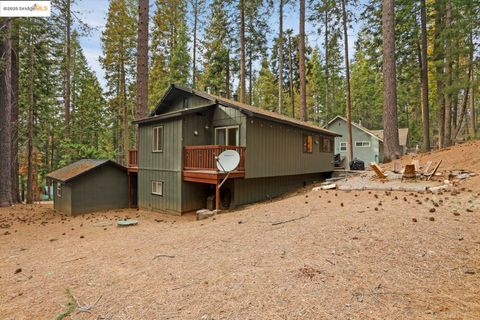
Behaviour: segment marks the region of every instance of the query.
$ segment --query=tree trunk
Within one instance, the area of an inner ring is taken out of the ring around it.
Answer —
[[[455,141],[461,129],[463,120],[465,116],[467,110],[470,87],[473,83],[473,77],[472,73],[473,69],[474,49],[473,34],[472,30],[470,31],[469,42],[470,40],[469,47],[470,45],[469,62],[467,80],[467,84],[464,90],[464,94],[463,101],[458,121],[456,124],[456,128],[453,135],[453,138]],[[468,121],[465,122],[468,124]]]
[[[137,81],[136,114],[135,118],[138,119],[145,118],[148,113],[148,40],[149,0],[139,0],[138,7],[138,18],[137,51]]]
[[[300,0],[300,13],[299,36],[299,69],[300,91],[300,97],[299,101],[300,105],[300,119],[303,121],[307,121],[308,117],[307,111],[306,92],[306,81],[305,58],[305,0]]]
[[[347,16],[345,0],[342,0],[342,11],[343,21],[344,43],[345,66],[346,70],[346,107],[347,129],[347,141],[348,153],[350,161],[354,160],[353,159],[353,146],[352,137],[351,114],[351,101],[350,78],[349,53],[348,46],[348,39]]]
[[[291,38],[289,35],[289,41],[288,45],[289,53],[289,86],[291,110],[291,114],[292,118],[295,118],[295,106],[294,99],[293,80],[293,66],[292,47]]]
[[[474,138],[476,137],[477,129],[476,124],[477,126],[476,113],[476,101],[475,88],[472,88],[471,101],[471,123],[472,137]],[[474,76],[472,74],[472,80],[474,80]]]
[[[382,32],[383,44],[383,76],[384,84],[383,97],[384,101],[383,112],[384,140],[384,162],[388,162],[400,156],[400,151],[398,130],[397,107],[396,78],[395,41],[395,23],[394,0],[382,0],[382,20],[383,28]]]
[[[325,38],[324,42],[325,58],[325,107],[326,119],[328,122],[330,118],[329,107],[329,101],[328,97],[329,91],[328,84],[329,86],[329,52],[328,48],[329,42],[329,38],[328,17],[328,9],[326,6],[325,11]]]
[[[227,100],[228,99],[229,99],[231,95],[230,90],[230,52],[231,51],[227,50],[227,59],[226,63],[225,80],[225,86],[226,92],[225,92]]]
[[[278,47],[279,45],[278,53],[279,57],[278,76],[278,113],[282,114],[283,104],[283,0],[279,0],[279,30]]]
[[[12,92],[11,81],[12,63],[11,54],[12,50],[11,45],[11,18],[0,18],[0,29],[4,33],[0,40],[0,127],[0,148],[1,152],[0,159],[0,207],[6,207],[12,205],[12,188],[11,184],[12,180],[12,162],[11,147],[12,143],[11,126],[12,101],[11,96]]]
[[[33,148],[34,120],[35,98],[34,94],[35,86],[34,80],[35,78],[34,71],[35,73],[34,64],[35,64],[34,57],[34,37],[33,33],[32,26],[30,26],[29,45],[29,71],[30,73],[28,81],[29,105],[28,111],[27,130],[27,185],[26,204],[32,204],[34,200],[33,189]]]
[[[444,143],[444,147],[447,147],[451,145],[451,139],[452,117],[452,106],[453,102],[452,95],[449,91],[447,91],[445,105],[446,105],[445,114],[445,122]],[[446,46],[446,58],[445,71],[447,78],[447,88],[451,89],[452,85],[452,53],[451,46],[450,35],[447,35]],[[445,26],[448,31],[452,30],[451,29],[451,1],[447,0],[446,5],[446,13]]]
[[[239,6],[240,14],[240,38],[241,52],[240,75],[240,102],[245,103],[246,90],[245,86],[246,86],[246,68],[245,37],[245,0],[240,0]]]
[[[249,60],[249,69],[248,73],[249,83],[249,93],[248,91],[249,96],[248,100],[248,104],[252,105],[253,99],[253,50],[252,37],[250,34],[249,41],[249,48],[248,52]],[[254,28],[251,14],[249,14],[249,28],[250,32],[252,32]],[[268,106],[263,106],[264,108]]]
[[[194,16],[193,31],[192,29],[193,35],[193,46],[192,51],[193,51],[192,72],[192,88],[196,88],[196,61],[197,41],[197,28],[199,11],[198,6],[199,6],[198,1],[199,0],[194,0],[193,5]]]
[[[65,75],[64,73],[65,81],[65,85],[64,108],[64,134],[67,139],[70,134],[70,110],[71,88],[71,72],[70,67],[71,61],[71,25],[72,21],[71,16],[71,0],[66,0],[66,9],[65,7],[66,15],[66,44],[65,69]]]
[[[20,202],[19,183],[19,172],[18,149],[18,130],[19,108],[19,32],[19,26],[16,22],[12,29],[12,53],[11,57],[12,61],[11,79],[12,85],[12,104],[11,123],[12,145],[11,149],[12,167],[12,202],[16,203]]]
[[[434,49],[434,59],[436,62],[436,81],[437,101],[439,109],[438,123],[439,127],[438,140],[438,146],[440,149],[444,147],[445,125],[445,101],[443,76],[444,72],[444,49],[443,42],[441,37],[441,33],[443,28],[442,15],[443,13],[442,2],[437,0],[435,3],[435,16]]]
[[[124,153],[124,164],[128,166],[128,161],[129,139],[129,119],[128,106],[126,90],[126,80],[125,65],[125,61],[122,60],[120,66],[121,88],[121,98],[123,106],[124,134],[124,141],[123,145]]]
[[[428,77],[427,40],[426,15],[426,0],[421,0],[421,80],[421,94],[422,114],[423,136],[423,148],[424,152],[430,151],[430,131],[429,108],[429,98]]]

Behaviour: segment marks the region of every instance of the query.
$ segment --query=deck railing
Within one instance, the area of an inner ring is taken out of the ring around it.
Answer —
[[[216,161],[215,157],[219,156],[222,151],[229,150],[234,150],[238,152],[240,156],[240,161],[239,165],[236,170],[239,171],[245,171],[245,147],[241,146],[231,146],[209,145],[204,145],[202,146],[188,146],[184,147],[184,170],[217,170]]]
[[[134,149],[130,150],[129,151],[129,158],[128,166],[131,167],[138,167],[138,150]]]

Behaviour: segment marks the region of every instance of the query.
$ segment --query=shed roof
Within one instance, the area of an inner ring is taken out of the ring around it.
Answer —
[[[339,134],[317,126],[310,123],[301,121],[278,113],[259,108],[223,97],[211,94],[201,91],[176,84],[172,84],[156,107],[150,115],[152,117],[161,115],[160,114],[161,109],[165,107],[165,101],[167,101],[170,94],[177,90],[196,95],[219,104],[236,109],[250,116],[254,116],[277,122],[283,123],[289,125],[332,136],[340,136]],[[149,118],[137,120],[137,123],[147,122]]]
[[[49,173],[46,177],[50,179],[62,182],[67,182],[94,169],[104,165],[109,164],[113,165],[123,170],[126,170],[126,168],[119,164],[111,160],[105,159],[83,159],[78,161],[61,168]]]

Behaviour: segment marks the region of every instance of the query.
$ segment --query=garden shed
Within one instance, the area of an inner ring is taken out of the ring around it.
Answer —
[[[54,209],[61,212],[71,215],[96,211],[128,207],[128,190],[127,169],[121,165],[111,160],[87,159],[82,159],[48,174],[46,178],[53,182],[54,192]]]

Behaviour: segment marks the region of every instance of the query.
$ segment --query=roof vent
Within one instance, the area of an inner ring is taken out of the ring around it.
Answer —
[[[211,88],[209,87],[207,87],[206,90],[208,94],[211,94]]]

